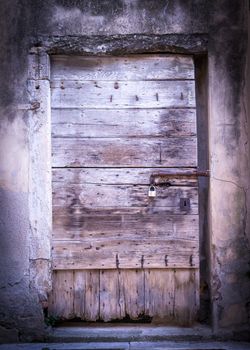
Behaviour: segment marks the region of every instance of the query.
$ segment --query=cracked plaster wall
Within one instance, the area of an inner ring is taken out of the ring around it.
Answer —
[[[28,52],[32,46],[55,37],[78,37],[84,35],[106,36],[136,34],[209,34],[208,56],[209,162],[211,171],[209,211],[210,233],[206,240],[206,247],[211,259],[206,261],[206,271],[211,273],[213,329],[219,333],[226,329],[231,336],[235,332],[240,336],[244,337],[244,331],[249,324],[250,290],[249,223],[249,147],[248,106],[249,86],[246,79],[247,28],[247,1],[221,0],[208,1],[204,0],[118,0],[114,1],[100,0],[11,0],[2,0],[0,4],[0,29],[1,33],[0,52],[1,63],[0,68],[1,83],[0,88],[0,205],[1,261],[0,282],[0,340],[11,341],[35,339],[42,339],[46,334],[43,318],[42,306],[46,305],[46,294],[50,287],[48,240],[39,241],[39,232],[35,243],[36,227],[29,196],[31,176],[29,169],[33,157],[39,157],[39,153],[30,154],[35,140],[32,129],[31,113],[23,107],[29,103],[27,83],[28,71]]]
[[[248,9],[247,2],[240,7],[238,2],[223,1],[218,1],[213,4],[212,10],[214,15],[211,19],[209,31],[210,35],[209,54],[209,154],[211,175],[210,186],[210,230],[211,275],[213,310],[213,323],[216,331],[222,327],[234,333],[241,329],[244,335],[243,325],[245,325],[245,335],[249,333],[249,324],[250,258],[249,253],[250,249],[249,220],[249,117],[247,113],[247,102],[249,98],[249,92],[246,88],[247,76],[246,77]]]

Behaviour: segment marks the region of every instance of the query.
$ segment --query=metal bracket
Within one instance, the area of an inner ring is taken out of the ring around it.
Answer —
[[[144,255],[142,255],[141,260],[141,267],[143,270],[144,266]]]
[[[193,259],[193,255],[190,255],[189,262],[191,267],[195,266],[194,265]]]
[[[168,266],[168,255],[165,255],[165,260],[164,258],[165,262],[165,266]]]
[[[177,178],[181,179],[190,178],[194,179],[200,177],[209,177],[210,171],[208,170],[201,171],[197,170],[181,170],[177,172],[166,171],[158,173],[155,173],[151,174],[150,179],[150,184],[153,185],[164,185],[171,186],[170,182],[171,178],[175,179]]]
[[[119,265],[120,265],[118,254],[116,254],[116,268],[119,269]]]

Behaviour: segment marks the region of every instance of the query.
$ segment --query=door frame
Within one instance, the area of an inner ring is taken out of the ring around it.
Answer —
[[[198,142],[198,166],[203,167],[208,165],[208,156],[203,156],[208,149],[208,135],[200,141],[199,130],[205,130],[208,122],[207,113],[207,35],[192,35],[156,35],[147,36],[141,35],[109,37],[91,37],[50,38],[41,43],[36,47],[32,47],[29,54],[29,62],[27,88],[29,96],[29,104],[26,108],[29,114],[29,211],[30,233],[30,243],[32,247],[30,256],[31,266],[31,275],[36,277],[32,282],[39,295],[39,299],[45,311],[48,306],[48,295],[52,287],[51,248],[52,228],[52,189],[51,144],[51,115],[50,64],[50,54],[67,54],[99,56],[140,54],[169,53],[193,55],[194,59],[196,76],[195,75],[196,87]],[[201,196],[199,194],[200,236],[200,258],[207,260],[204,268],[201,261],[200,282],[202,286],[207,284],[207,288],[211,290],[209,284],[211,272],[210,251],[210,234],[209,230],[211,218],[208,212],[208,196],[209,180],[199,182],[203,189]],[[207,289],[204,303],[207,304]],[[202,305],[202,295],[200,295]]]

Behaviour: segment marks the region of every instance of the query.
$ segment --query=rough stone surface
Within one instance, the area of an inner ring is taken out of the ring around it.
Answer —
[[[32,197],[32,182],[39,167],[36,162],[38,155],[33,132],[34,122],[34,110],[27,86],[28,72],[28,55],[32,47],[36,46],[50,53],[116,54],[138,52],[178,52],[195,54],[196,61],[201,53],[208,55],[208,155],[207,162],[200,162],[201,166],[209,165],[211,172],[208,216],[203,215],[202,224],[205,236],[202,240],[201,254],[203,299],[207,305],[210,289],[213,328],[218,335],[226,331],[229,337],[249,337],[250,305],[250,271],[249,242],[250,238],[249,155],[249,112],[250,108],[249,87],[250,58],[247,28],[249,21],[248,1],[222,0],[158,0],[51,0],[2,0],[0,4],[0,29],[1,33],[0,52],[1,63],[0,106],[0,228],[1,236],[0,335],[9,341],[42,339],[46,334],[43,311],[51,284],[50,277],[49,232],[42,234],[43,222],[49,227],[49,217],[36,222],[31,199],[36,199],[36,215],[42,217],[47,210],[39,193]],[[206,131],[203,124],[200,140],[201,145],[206,143]],[[206,184],[202,183],[202,199],[206,199]],[[200,107],[202,116],[206,114],[206,104]],[[207,319],[210,307],[206,306],[207,310],[203,315],[203,320]],[[203,213],[207,210],[204,203]]]
[[[209,45],[209,118],[209,138],[211,181],[210,190],[210,226],[211,275],[214,327],[217,332],[220,328],[231,328],[233,333],[243,326],[249,324],[248,312],[250,283],[249,273],[250,261],[249,257],[250,245],[249,229],[247,223],[249,212],[249,148],[248,119],[246,106],[247,98],[245,89],[246,75],[246,67],[248,8],[246,3],[241,7],[237,6],[232,0],[214,1],[212,9],[214,15],[211,19],[209,32],[210,36]],[[230,28],[230,35],[226,34]]]

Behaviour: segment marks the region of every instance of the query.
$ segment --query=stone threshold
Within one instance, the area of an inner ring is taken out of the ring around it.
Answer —
[[[90,325],[86,324],[56,327],[48,334],[46,341],[51,342],[128,342],[137,341],[135,342],[148,341],[188,341],[211,340],[215,339],[212,333],[211,328],[199,325],[191,328],[185,327],[172,327],[143,324],[135,324],[131,325],[125,324],[97,324],[99,323]]]
[[[89,342],[89,343],[41,343],[33,344],[29,343],[23,344],[4,344],[0,345],[0,350],[68,350],[136,350],[250,350],[250,343],[230,342],[188,342],[166,341],[159,341],[157,342],[132,342],[98,343]]]

